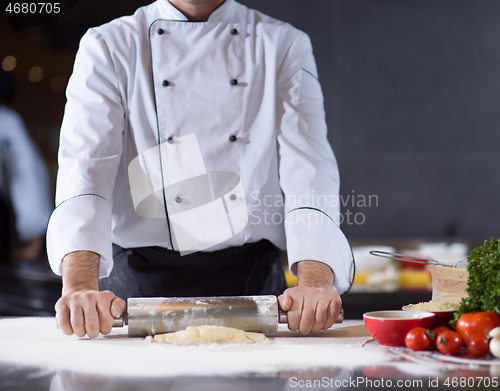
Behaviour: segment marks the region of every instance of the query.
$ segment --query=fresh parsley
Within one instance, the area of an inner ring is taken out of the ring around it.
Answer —
[[[468,298],[462,299],[459,309],[455,315],[455,322],[462,314],[474,311],[494,311],[500,314],[500,239],[491,238],[490,242],[485,241],[484,246],[475,248],[470,255],[467,268],[469,275],[467,282],[468,286],[466,290],[468,294]]]

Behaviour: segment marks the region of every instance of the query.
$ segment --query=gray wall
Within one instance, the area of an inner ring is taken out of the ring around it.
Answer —
[[[370,195],[378,196],[378,206],[372,196],[372,206],[352,206],[352,197],[343,209],[346,219],[342,227],[348,237],[396,237],[413,236],[438,237],[454,235],[484,239],[499,235],[500,221],[500,131],[500,0],[240,0],[246,5],[290,23],[308,33],[312,40],[325,99],[330,141],[338,159],[342,182],[341,193],[345,200],[354,194],[356,202]],[[346,214],[351,212],[349,225]],[[353,218],[357,214],[357,224]]]

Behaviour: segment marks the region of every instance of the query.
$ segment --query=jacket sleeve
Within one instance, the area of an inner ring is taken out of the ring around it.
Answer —
[[[122,153],[122,141],[125,124],[125,114],[114,65],[106,43],[99,33],[92,29],[83,36],[75,61],[74,70],[67,87],[67,101],[61,131],[59,153],[59,166],[56,191],[56,208],[49,221],[47,236],[47,248],[50,264],[55,274],[61,274],[61,261],[66,254],[76,251],[91,251],[100,254],[99,277],[108,276],[112,268],[111,220],[111,202],[116,176]]]
[[[309,37],[301,31],[289,48],[279,68],[277,84],[277,117],[280,183],[285,199],[285,227],[289,265],[291,273],[296,276],[297,261],[306,260],[315,260],[329,265],[334,273],[334,289],[341,294],[348,290],[354,276],[354,262],[350,245],[339,227],[341,221],[339,203],[339,172],[333,152],[328,142],[322,91],[317,76],[316,66]]]

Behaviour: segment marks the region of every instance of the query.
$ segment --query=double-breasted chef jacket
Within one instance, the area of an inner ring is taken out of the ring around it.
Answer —
[[[178,250],[174,232],[170,231],[168,219],[142,217],[136,211],[132,198],[128,168],[134,159],[155,147],[194,134],[207,172],[231,172],[240,176],[244,197],[229,195],[225,202],[242,202],[248,213],[248,222],[240,232],[204,251],[214,251],[266,239],[287,253],[292,274],[296,274],[296,263],[302,260],[318,260],[331,266],[335,276],[334,289],[341,293],[346,291],[352,282],[354,265],[351,249],[339,226],[339,177],[337,163],[328,141],[322,95],[310,41],[307,35],[291,26],[250,9],[232,0],[227,0],[203,22],[191,22],[166,0],[159,0],[137,10],[134,15],[123,17],[88,31],[82,38],[67,90],[67,102],[61,132],[56,198],[56,208],[49,221],[47,243],[50,264],[55,273],[60,274],[62,258],[70,252],[87,250],[100,254],[99,277],[107,277],[113,267],[112,242],[124,248],[157,246]],[[167,177],[184,168],[181,164],[168,167],[162,175]],[[178,193],[176,200],[189,199],[189,194]],[[182,182],[175,190],[182,193]]]

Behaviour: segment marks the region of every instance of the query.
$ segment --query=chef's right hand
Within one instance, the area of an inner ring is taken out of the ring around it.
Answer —
[[[57,322],[64,334],[69,335],[75,334],[79,337],[83,337],[86,333],[91,339],[96,337],[100,334],[108,334],[111,332],[114,318],[119,318],[125,310],[126,306],[125,301],[114,295],[112,291],[81,290],[63,295],[57,302],[55,306]]]

